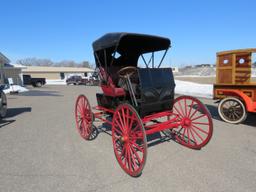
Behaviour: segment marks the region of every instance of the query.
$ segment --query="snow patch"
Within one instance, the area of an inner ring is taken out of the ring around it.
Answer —
[[[49,85],[66,85],[66,81],[65,80],[61,80],[57,79],[58,80],[46,80],[46,84]]]
[[[25,92],[30,91],[24,87],[17,85],[11,85],[13,86],[8,86],[7,88],[2,91],[6,94],[7,94],[11,92]]]
[[[184,81],[176,80],[175,81],[176,84],[175,91],[176,94],[187,95],[198,97],[209,98],[213,98],[213,85],[209,84],[201,84]]]

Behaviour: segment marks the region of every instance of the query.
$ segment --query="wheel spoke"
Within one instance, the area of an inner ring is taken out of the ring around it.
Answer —
[[[175,106],[176,105],[173,106],[177,113],[182,117],[183,117],[183,116]]]
[[[199,119],[206,116],[206,114],[203,114],[199,116],[192,119],[190,120],[193,121]]]
[[[191,127],[189,130],[192,136],[193,140],[194,141],[196,145],[198,145],[197,142],[197,141],[192,131],[191,132]]]
[[[195,128],[200,131],[208,135],[208,132],[198,127],[199,126],[192,125],[193,128]]]
[[[121,123],[120,130],[121,128],[124,133],[124,127],[125,127],[122,119],[121,118],[119,110],[117,113],[119,118],[119,122]]]
[[[183,111],[182,107],[180,103],[180,100],[178,103],[181,110],[181,112],[183,115],[184,118],[185,116],[185,115]]]
[[[114,120],[114,126],[119,128],[119,131],[121,132],[121,136],[124,132],[121,125],[119,123],[117,119],[116,120],[115,122]],[[115,128],[115,130],[116,130],[116,129]]]
[[[199,108],[195,109],[195,110],[191,116],[188,118],[192,119],[195,114],[199,111]]]
[[[193,122],[193,124],[205,125],[209,125],[209,123],[197,122]]]
[[[194,100],[193,100],[190,106],[189,113],[188,112],[188,117],[192,116],[191,115],[192,107],[194,103]]]
[[[142,148],[134,142],[131,142],[132,146],[133,146],[141,152],[143,152],[143,148]]]
[[[196,132],[193,127],[191,127],[191,131],[192,131],[202,140],[200,141],[204,141],[204,140],[200,134],[198,132],[197,134],[197,130]]]
[[[187,105],[186,98],[184,99],[185,107],[185,115],[187,118]]]

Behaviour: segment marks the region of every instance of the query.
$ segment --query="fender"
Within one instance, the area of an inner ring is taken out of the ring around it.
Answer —
[[[255,105],[251,98],[247,96],[247,95],[242,92],[238,90],[226,89],[227,90],[222,90],[223,94],[225,94],[227,96],[235,96],[241,98],[244,102],[246,106],[247,111],[250,112],[255,112],[256,108],[255,110]]]

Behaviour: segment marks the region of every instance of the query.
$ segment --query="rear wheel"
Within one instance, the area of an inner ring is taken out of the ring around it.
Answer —
[[[213,129],[213,125],[211,115],[203,103],[202,103],[197,99],[193,97],[189,96],[180,96],[174,100],[173,111],[174,114],[177,114],[178,118],[178,122],[180,122],[180,126],[171,130],[175,135],[175,139],[181,144],[190,148],[196,149],[200,149],[208,143],[212,136]]]
[[[42,83],[40,82],[36,82],[36,87],[42,87]]]
[[[112,124],[112,137],[114,152],[117,160],[119,164],[124,171],[131,176],[135,177],[141,174],[144,167],[146,161],[147,151],[147,144],[145,132],[143,124],[137,112],[131,105],[127,104],[120,104],[117,108],[114,114]]]
[[[247,117],[247,112],[244,104],[240,99],[233,97],[228,97],[223,99],[222,99],[218,106],[218,112],[222,120],[223,120],[226,122],[234,124],[238,124],[244,121]]]
[[[92,136],[93,128],[92,124],[93,122],[93,116],[89,102],[85,95],[79,95],[76,102],[75,111],[76,126],[82,138],[87,139],[85,140],[90,140],[91,134]]]

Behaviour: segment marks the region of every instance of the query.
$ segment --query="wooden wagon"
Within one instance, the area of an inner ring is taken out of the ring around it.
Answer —
[[[219,52],[217,54],[216,77],[216,82],[214,85],[214,99],[220,99],[220,102],[218,106],[218,111],[220,116],[224,121],[235,124],[243,122],[246,118],[248,112],[256,112],[256,82],[253,82],[251,77],[252,71],[252,59],[253,53],[256,53],[256,49],[238,49],[240,50],[235,50]]]

